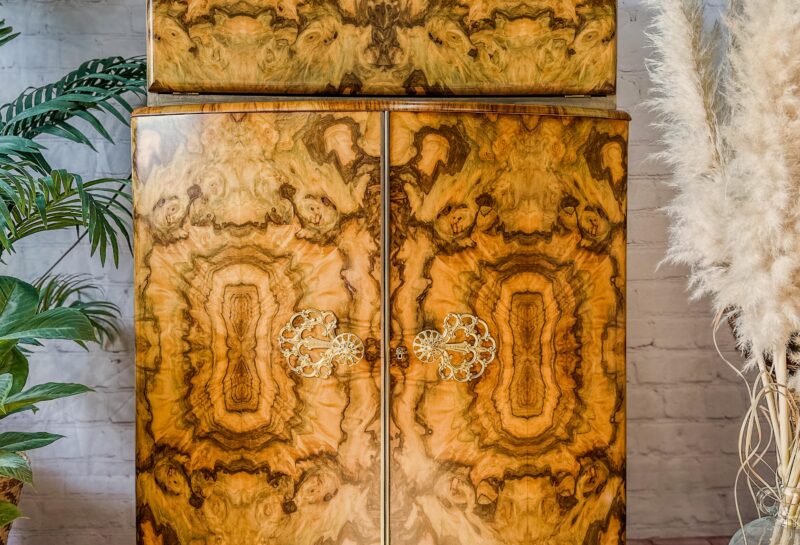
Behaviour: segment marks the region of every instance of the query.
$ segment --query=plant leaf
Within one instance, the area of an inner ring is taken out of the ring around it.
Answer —
[[[14,394],[20,392],[24,387],[27,381],[29,371],[29,367],[27,358],[23,352],[16,346],[0,358],[0,373],[7,373],[13,375],[13,382],[12,387],[9,393]]]
[[[99,339],[114,339],[119,335],[120,329],[119,321],[121,314],[119,307],[111,302],[92,298],[95,295],[102,295],[103,291],[97,284],[93,283],[88,275],[78,274],[74,275],[53,275],[40,278],[34,284],[39,293],[39,312],[54,308],[67,306],[83,313],[91,323]]]
[[[4,45],[12,40],[18,36],[19,36],[19,33],[14,33],[12,27],[5,24],[5,20],[0,19],[0,46]]]
[[[29,405],[43,401],[48,401],[73,396],[92,391],[92,389],[84,385],[72,383],[44,383],[32,387],[20,393],[9,395],[6,399],[3,408],[8,413],[16,411]]]
[[[0,336],[4,332],[9,325],[13,322],[30,318],[35,314],[38,303],[38,293],[35,287],[20,280],[9,276],[0,276]]]
[[[4,412],[2,413],[5,414],[3,408],[12,388],[13,384],[13,376],[9,373],[0,374],[0,412]]]
[[[6,526],[18,518],[22,517],[22,514],[18,507],[11,503],[6,501],[0,501],[0,528]]]
[[[2,135],[0,138],[0,154],[10,156],[17,156],[19,157],[31,153],[37,153],[44,149],[44,146],[30,139],[12,135]]]
[[[0,450],[12,452],[18,452],[40,448],[47,446],[63,437],[62,435],[53,434],[45,432],[5,432],[0,434]]]
[[[32,138],[39,134],[48,133],[91,146],[90,139],[67,121],[73,117],[80,117],[102,136],[107,137],[83,112],[112,110],[118,113],[127,113],[127,103],[121,96],[130,93],[143,97],[145,93],[146,62],[143,56],[128,59],[112,57],[87,61],[56,82],[38,88],[28,89],[14,100],[0,108],[0,133]]]
[[[0,331],[0,341],[11,340],[19,340],[23,341],[28,338],[37,339],[59,339],[89,341],[96,341],[93,327],[87,317],[77,309],[67,308],[56,308],[35,315],[31,317],[6,324],[4,330]]]
[[[32,483],[32,471],[28,460],[16,453],[7,451],[0,450],[0,475],[9,477],[23,482],[27,484]]]
[[[7,169],[3,172],[3,159],[0,155],[0,204],[0,242],[0,249],[12,250],[15,243],[21,239],[44,231],[59,230],[70,227],[85,227],[92,243],[91,250],[93,254],[99,250],[101,261],[104,261],[109,247],[113,252],[114,263],[119,264],[118,238],[122,237],[130,249],[129,221],[131,214],[130,179],[105,178],[83,182],[80,176],[63,170],[54,170],[45,176],[37,177]]]

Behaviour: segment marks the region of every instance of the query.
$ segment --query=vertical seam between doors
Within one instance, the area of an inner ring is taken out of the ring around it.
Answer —
[[[390,163],[389,154],[389,132],[390,112],[384,110],[381,114],[381,132],[382,136],[381,149],[381,192],[382,214],[381,253],[382,291],[381,310],[381,328],[383,351],[381,374],[382,383],[381,390],[381,404],[382,426],[381,442],[382,464],[381,472],[382,492],[382,521],[382,542],[386,545],[390,544],[390,488],[389,484],[390,468],[389,435],[389,424],[391,409],[389,403],[390,397],[390,372],[391,362],[390,329],[390,274],[389,263],[390,241],[390,191],[389,168]]]

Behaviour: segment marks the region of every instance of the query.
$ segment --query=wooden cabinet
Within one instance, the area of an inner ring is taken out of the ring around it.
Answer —
[[[148,84],[152,92],[371,95],[526,95],[613,94],[616,83],[616,0],[149,0],[148,50],[150,71]]]
[[[181,106],[139,110],[134,119],[137,382],[137,520],[140,543],[150,545],[483,544],[603,544],[624,542],[625,242],[627,117],[621,113],[548,107],[370,101]]]

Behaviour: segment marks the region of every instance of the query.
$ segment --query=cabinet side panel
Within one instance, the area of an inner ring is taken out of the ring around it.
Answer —
[[[137,523],[140,542],[176,545],[219,543],[240,545],[338,543],[376,544],[380,542],[380,410],[381,388],[380,117],[378,113],[310,113],[206,114],[153,116],[134,120],[135,314],[137,345]]]
[[[275,94],[396,95],[528,95],[614,94],[616,82],[616,0],[470,0],[446,1],[376,0],[371,2],[288,0],[150,0],[150,91],[157,92]]]
[[[392,113],[390,156],[391,229],[390,266],[391,319],[390,528],[393,545],[468,543],[472,545],[625,543],[625,287],[627,122],[620,120],[520,115]]]

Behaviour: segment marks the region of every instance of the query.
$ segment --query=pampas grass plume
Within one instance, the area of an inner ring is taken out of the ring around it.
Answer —
[[[750,356],[750,366],[760,357],[771,359],[776,348],[784,348],[791,335],[800,330],[800,138],[798,115],[800,111],[800,3],[795,0],[738,0],[726,16],[724,28],[706,29],[702,0],[648,0],[656,16],[649,37],[655,54],[648,64],[655,91],[650,106],[656,112],[665,150],[659,156],[671,169],[675,197],[666,210],[672,220],[667,260],[690,267],[689,283],[694,297],[709,296],[717,313],[733,316],[738,343]]]

